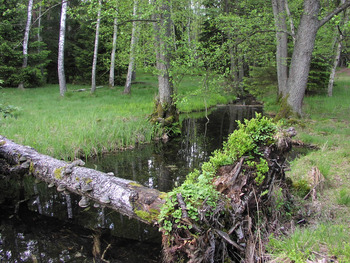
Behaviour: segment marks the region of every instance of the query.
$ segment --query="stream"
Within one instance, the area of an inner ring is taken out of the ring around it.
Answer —
[[[161,262],[161,236],[157,229],[153,227],[128,218],[107,208],[91,206],[87,208],[78,207],[79,197],[72,194],[58,193],[55,188],[50,188],[44,183],[36,181],[33,177],[15,178],[10,178],[0,175],[1,179],[0,190],[0,262],[94,262],[93,256],[93,247],[100,242],[101,251],[94,251],[105,260],[100,262]],[[220,148],[228,135],[237,128],[236,120],[250,119],[258,112],[262,112],[262,107],[258,105],[247,105],[236,104],[232,105],[218,106],[205,113],[194,113],[181,116],[182,128],[182,136],[166,143],[160,142],[139,146],[132,150],[127,150],[111,154],[107,154],[87,160],[86,167],[92,168],[106,172],[113,172],[116,176],[136,181],[148,187],[164,191],[169,191],[174,187],[181,184],[187,174],[195,169],[199,169],[202,163],[206,161],[214,150]]]

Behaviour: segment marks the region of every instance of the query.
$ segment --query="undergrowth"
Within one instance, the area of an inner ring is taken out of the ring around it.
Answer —
[[[181,194],[186,204],[189,218],[195,221],[199,221],[201,207],[207,206],[205,216],[210,216],[216,208],[216,206],[220,197],[212,182],[219,167],[232,164],[244,156],[246,158],[248,166],[256,169],[256,175],[255,180],[257,185],[262,183],[269,168],[263,154],[260,150],[262,145],[271,145],[274,141],[274,136],[277,130],[277,125],[269,119],[260,115],[262,114],[256,114],[256,118],[250,120],[246,120],[242,123],[238,121],[238,129],[231,134],[221,150],[216,150],[210,158],[208,162],[202,164],[201,171],[197,170],[189,174],[183,184],[168,193],[168,197],[165,204],[162,208],[158,220],[162,231],[167,235],[177,228],[182,228],[187,229],[192,227],[187,224],[182,224],[181,220],[182,216],[182,211],[177,198],[177,194]]]

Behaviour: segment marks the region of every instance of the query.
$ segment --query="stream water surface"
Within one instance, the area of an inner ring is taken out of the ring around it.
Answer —
[[[37,182],[31,177],[17,178],[1,176],[0,193],[0,262],[93,262],[93,245],[99,242],[101,247],[100,256],[111,262],[160,262],[161,236],[157,229],[126,217],[108,209],[92,206],[84,209],[78,206],[79,197],[72,194],[58,193],[55,188],[50,188],[44,183]],[[166,143],[160,142],[139,146],[132,150],[128,150],[96,157],[87,161],[85,166],[106,172],[113,172],[116,176],[136,181],[148,187],[166,191],[182,183],[188,173],[201,166],[203,162],[207,161],[211,153],[222,146],[223,142],[232,131],[237,127],[236,120],[250,119],[258,112],[262,111],[261,106],[244,105],[237,104],[233,105],[218,106],[206,113],[197,113],[181,116],[182,122],[182,136]]]

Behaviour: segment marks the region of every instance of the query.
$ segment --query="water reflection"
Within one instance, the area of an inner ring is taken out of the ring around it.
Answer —
[[[123,262],[159,262],[160,246],[160,235],[157,230],[136,220],[131,220],[107,208],[91,206],[87,208],[80,208],[78,204],[80,197],[73,194],[58,193],[55,188],[50,188],[44,183],[38,183],[30,176],[22,178],[2,177],[0,187],[0,218],[1,222],[0,237],[0,262],[92,262],[92,249],[93,237],[97,230],[102,231],[101,237],[102,251],[111,245],[115,248],[108,250],[106,254],[111,259],[119,259]],[[236,120],[250,119],[263,108],[257,106],[229,105],[231,106],[219,106],[208,114],[196,113],[182,116],[182,136],[167,143],[162,142],[140,146],[135,149],[106,155],[89,160],[86,166],[106,172],[114,172],[115,176],[137,181],[148,187],[166,191],[181,183],[187,174],[195,169],[200,167],[203,162],[208,160],[211,153],[222,146],[223,140],[237,127]]]
[[[214,150],[220,148],[230,132],[231,134],[237,127],[236,120],[240,120],[249,119],[255,116],[255,112],[261,112],[262,108],[258,106],[232,105],[219,106],[206,116],[202,113],[198,113],[182,116],[182,136],[164,144],[160,142],[155,144],[145,145],[140,146],[133,150],[120,152],[113,154],[109,154],[89,160],[86,166],[106,172],[114,172],[116,176],[132,180],[137,181],[148,187],[158,189],[162,191],[169,191],[175,186],[181,184],[187,174],[196,168],[200,168],[201,164],[206,161]]]

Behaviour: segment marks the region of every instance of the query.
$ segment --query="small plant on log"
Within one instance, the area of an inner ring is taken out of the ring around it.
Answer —
[[[196,170],[188,175],[184,183],[179,187],[168,193],[168,198],[159,215],[160,228],[163,234],[164,257],[166,262],[177,262],[183,260],[189,260],[189,262],[214,262],[218,261],[237,262],[244,258],[253,259],[256,255],[255,251],[256,241],[255,233],[257,225],[264,221],[260,217],[266,219],[272,217],[271,209],[262,210],[273,203],[270,199],[276,180],[281,186],[284,179],[283,165],[284,161],[283,153],[290,148],[290,139],[285,132],[281,132],[276,123],[260,114],[256,114],[256,118],[239,123],[239,128],[231,134],[221,150],[215,151],[209,161],[203,164],[201,171]]]

